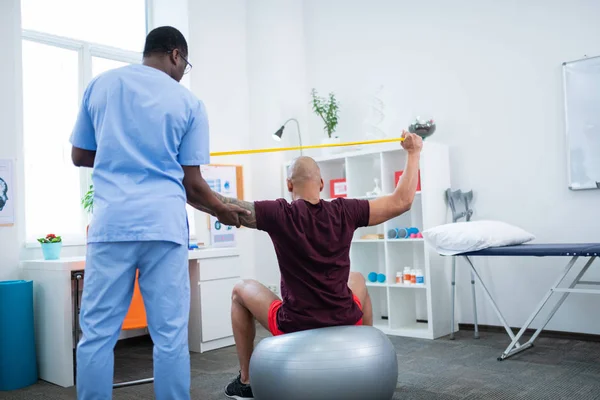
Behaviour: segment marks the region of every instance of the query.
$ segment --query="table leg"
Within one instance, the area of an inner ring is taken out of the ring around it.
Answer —
[[[456,257],[452,257],[452,265],[451,288],[451,321],[450,340],[455,340],[454,328],[455,330],[455,291],[456,283],[455,285],[456,265]]]
[[[80,307],[79,300],[79,294],[81,289],[80,284],[83,277],[83,272],[75,272],[73,276],[75,279],[73,303],[74,303],[74,309],[73,313],[74,317],[74,341],[75,349],[73,357],[73,362],[74,370],[73,372],[74,382],[76,385],[77,372],[76,374],[77,362],[76,351],[79,340],[79,332],[80,328],[79,321],[79,311]]]
[[[472,270],[470,274],[471,278],[471,284],[472,298],[473,304],[474,326],[474,339],[478,339],[480,338],[478,326],[478,322],[476,300],[475,284],[474,275]]]
[[[546,294],[536,309],[528,319],[525,324],[518,333],[516,337],[498,359],[500,361],[512,356],[528,348],[533,347],[533,343],[569,295],[568,292],[563,293],[560,299],[548,315],[544,321],[531,337],[528,342],[524,344],[521,348],[513,349],[515,341],[521,338],[525,331],[543,308],[555,290],[560,284],[574,265],[578,257],[574,256],[565,268],[564,272],[557,281]],[[592,257],[584,266],[569,286],[569,288],[575,287],[594,261],[596,257]]]
[[[472,262],[468,256],[463,256],[469,264],[471,268],[472,272],[477,280],[481,284],[484,291],[498,317],[502,323],[506,331],[510,338],[514,340],[515,336],[506,321],[499,309],[490,293],[475,268]],[[518,341],[516,344],[519,346]]]

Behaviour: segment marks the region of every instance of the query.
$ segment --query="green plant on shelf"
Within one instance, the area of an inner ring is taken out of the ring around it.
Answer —
[[[324,128],[329,138],[331,138],[336,129],[338,122],[339,104],[334,93],[329,93],[328,98],[319,96],[315,88],[313,88],[311,93],[312,95],[312,107],[314,112],[322,119],[325,124]]]

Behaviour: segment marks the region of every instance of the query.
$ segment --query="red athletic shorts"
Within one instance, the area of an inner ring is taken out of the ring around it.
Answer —
[[[269,329],[273,336],[283,335],[284,333],[279,330],[277,324],[277,313],[282,304],[282,300],[274,300],[271,304],[269,310],[268,317],[268,321]],[[353,294],[353,298],[355,302],[362,311],[362,305],[358,297]],[[362,321],[362,317],[355,325],[362,325],[363,319]]]

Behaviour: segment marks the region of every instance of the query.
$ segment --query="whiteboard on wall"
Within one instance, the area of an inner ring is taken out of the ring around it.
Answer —
[[[595,57],[563,63],[564,102],[567,145],[567,151],[569,188],[573,190],[596,189],[600,188],[600,57]]]

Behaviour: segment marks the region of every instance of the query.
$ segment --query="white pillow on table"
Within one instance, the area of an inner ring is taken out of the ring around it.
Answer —
[[[421,232],[424,238],[440,255],[453,255],[461,253],[476,251],[491,247],[496,247],[521,244],[526,243],[535,239],[534,235],[520,228],[510,224],[499,221],[489,220],[484,220],[480,221],[460,222],[446,224],[434,227]]]

